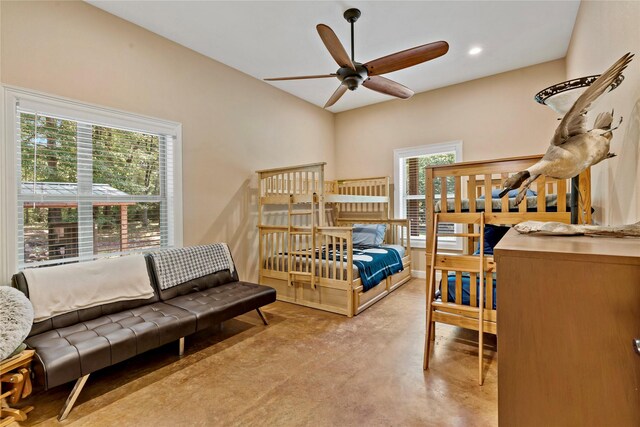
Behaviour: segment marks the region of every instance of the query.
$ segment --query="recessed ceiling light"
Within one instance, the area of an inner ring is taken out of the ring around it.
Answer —
[[[483,49],[480,47],[472,47],[468,52],[469,55],[477,55],[482,52]]]

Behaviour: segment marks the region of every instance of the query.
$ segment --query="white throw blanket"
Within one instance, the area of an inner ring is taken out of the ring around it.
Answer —
[[[147,299],[153,297],[153,290],[147,270],[146,262],[143,255],[130,255],[121,257],[42,268],[27,269],[23,272],[27,281],[29,290],[29,297],[34,309],[34,321],[38,322],[62,314],[77,310],[114,302],[141,299]]]

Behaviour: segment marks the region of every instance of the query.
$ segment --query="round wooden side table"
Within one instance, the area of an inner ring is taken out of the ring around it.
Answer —
[[[27,413],[31,411],[34,407],[30,406],[18,409],[12,407],[21,399],[30,395],[32,391],[31,376],[31,364],[35,351],[33,350],[24,350],[19,354],[11,358],[0,362],[0,396],[1,404],[0,427],[6,426],[15,421],[23,421],[27,419]]]

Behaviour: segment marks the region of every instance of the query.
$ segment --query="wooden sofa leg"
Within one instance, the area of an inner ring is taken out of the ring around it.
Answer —
[[[261,312],[260,308],[257,308],[256,310],[264,324],[264,325],[268,325],[269,324],[266,318],[262,312]]]
[[[185,338],[183,337],[182,336],[179,340],[179,355],[180,357],[183,356],[184,352]]]
[[[90,374],[87,374],[77,380],[60,413],[58,417],[58,421],[62,421],[66,419],[73,407],[88,378]]]

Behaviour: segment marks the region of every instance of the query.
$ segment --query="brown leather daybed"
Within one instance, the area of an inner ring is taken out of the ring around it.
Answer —
[[[227,247],[223,244],[210,245],[161,251],[146,255],[142,262],[143,276],[148,274],[150,298],[138,299],[128,294],[126,300],[95,305],[67,311],[39,321],[38,310],[47,301],[41,302],[44,293],[55,292],[49,299],[59,301],[53,312],[60,311],[60,303],[74,282],[107,290],[111,288],[110,282],[117,281],[123,274],[121,265],[115,265],[113,259],[27,270],[13,276],[12,285],[25,293],[33,303],[37,318],[25,343],[37,352],[34,361],[35,379],[45,390],[77,379],[76,384],[60,413],[58,420],[64,420],[71,410],[90,373],[173,341],[179,341],[179,355],[184,351],[184,337],[255,309],[266,326],[267,322],[259,308],[276,301],[276,291],[269,287],[240,281]],[[108,273],[97,276],[97,272],[106,267]],[[108,284],[95,284],[105,276]]]

